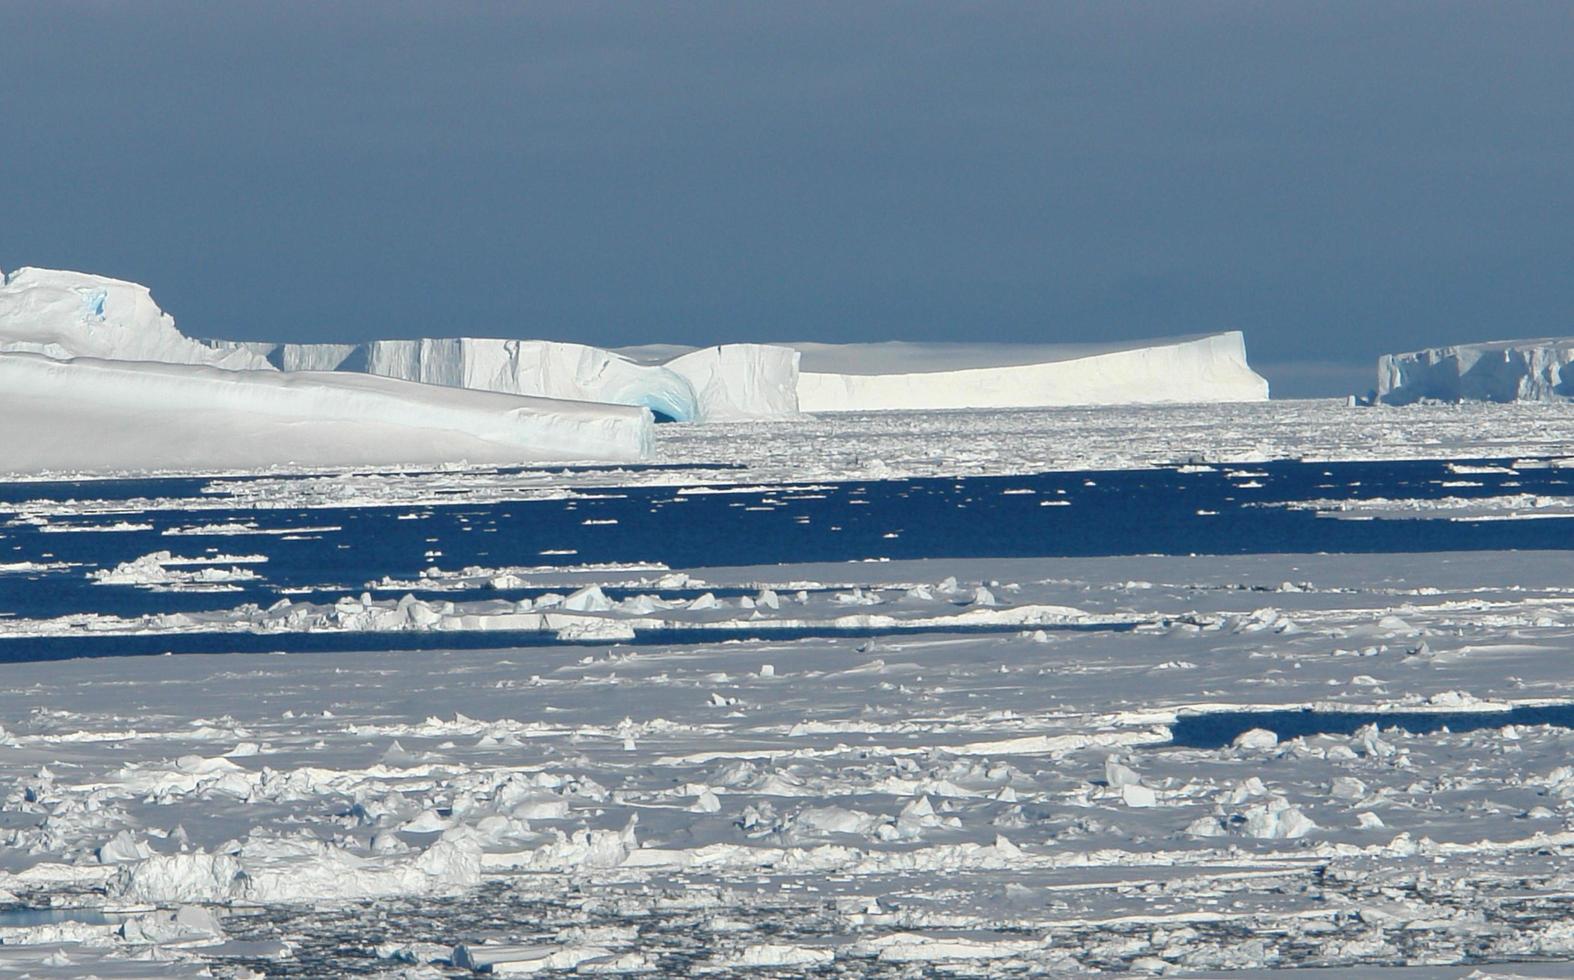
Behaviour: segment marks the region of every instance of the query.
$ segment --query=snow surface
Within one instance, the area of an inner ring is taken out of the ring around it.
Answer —
[[[409,383],[376,377],[307,372],[235,371],[203,366],[87,359],[55,360],[38,354],[0,353],[0,391],[4,391],[5,411],[0,414],[0,472],[28,473],[46,470],[204,469],[277,465],[434,463],[461,460],[501,463],[554,459],[637,460],[652,451],[652,420],[645,409],[530,398]]]
[[[798,392],[800,407],[806,412],[1167,403],[1260,401],[1268,398],[1268,383],[1247,366],[1243,334],[1229,332],[1133,345],[1036,347],[1011,345],[898,343],[835,345],[801,343],[791,345],[802,354]]]
[[[1522,401],[1566,401],[1574,398],[1574,338],[1551,338],[1535,340],[1503,341],[1449,346],[1406,353],[1384,355],[1379,359],[1377,397],[1383,404],[1404,405],[1422,400],[1511,402]]]
[[[1046,604],[1139,621],[1134,630],[967,635],[938,626],[924,634],[738,642],[252,657],[195,655],[8,665],[0,706],[5,828],[0,887],[30,909],[55,901],[65,921],[0,927],[0,964],[40,975],[130,975],[147,956],[172,972],[265,957],[294,972],[327,974],[371,954],[388,965],[499,972],[629,971],[650,974],[825,968],[866,975],[1209,971],[1428,964],[1427,975],[1462,976],[1477,965],[1574,956],[1565,900],[1574,878],[1574,780],[1569,729],[1516,725],[1418,736],[1382,724],[1395,711],[1503,712],[1517,704],[1567,703],[1566,662],[1574,609],[1561,553],[933,561],[685,570],[687,580],[797,606],[796,590],[855,590],[878,607],[919,610],[968,601],[986,586],[1004,608]],[[1180,719],[1230,710],[1370,711],[1376,721],[1350,734],[1281,739],[1253,730],[1216,749],[1174,748],[1169,731]],[[98,925],[92,913],[119,910],[126,919]]]

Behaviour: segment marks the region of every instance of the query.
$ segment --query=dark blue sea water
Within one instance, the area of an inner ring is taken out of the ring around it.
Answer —
[[[1274,732],[1281,740],[1324,734],[1349,735],[1368,725],[1375,725],[1382,729],[1397,728],[1413,734],[1427,734],[1441,731],[1462,732],[1501,728],[1508,725],[1574,727],[1574,705],[1559,705],[1514,708],[1508,711],[1414,712],[1318,712],[1304,710],[1219,712],[1180,718],[1172,727],[1173,745],[1177,747],[1215,749],[1231,744],[1236,737],[1251,729],[1263,729]]]
[[[466,632],[446,631],[255,633],[222,632],[158,633],[24,637],[0,640],[0,663],[62,660],[83,657],[141,656],[190,653],[331,653],[335,652],[494,649],[576,646],[608,646],[607,640],[560,640],[552,633],[496,630]],[[732,628],[642,630],[636,637],[616,641],[619,646],[671,645],[762,640],[783,643],[809,638],[874,638],[933,630],[900,626],[877,629],[801,628],[758,628],[745,624]],[[1136,623],[1104,624],[1071,624],[1034,627],[1046,632],[1129,632]],[[1020,633],[1021,626],[950,626],[947,633],[984,635]]]
[[[35,618],[90,611],[123,615],[229,608],[245,602],[272,604],[287,588],[295,599],[331,600],[386,576],[408,580],[429,566],[563,566],[590,563],[660,562],[675,568],[876,559],[1340,552],[1377,553],[1499,549],[1567,549],[1574,545],[1574,517],[1529,521],[1332,520],[1304,511],[1258,505],[1315,499],[1486,497],[1507,494],[1572,495],[1574,471],[1547,468],[1459,475],[1441,461],[1314,463],[1279,461],[1197,473],[1172,468],[1120,471],[1052,472],[1026,476],[870,481],[725,493],[682,493],[675,487],[617,487],[579,498],[429,506],[256,509],[237,497],[233,508],[136,512],[136,498],[197,497],[223,501],[207,481],[186,479],[0,484],[0,514],[28,500],[127,501],[126,512],[53,521],[75,524],[150,523],[151,530],[113,533],[48,533],[29,525],[0,526],[0,562],[68,562],[77,567],[49,573],[0,574],[0,614]],[[92,584],[86,572],[164,549],[186,557],[215,552],[267,555],[268,562],[251,566],[264,578],[227,593],[165,593]],[[299,535],[163,536],[167,528],[246,521],[274,531],[337,525],[341,530]],[[1507,460],[1472,460],[1473,465],[1506,465]]]

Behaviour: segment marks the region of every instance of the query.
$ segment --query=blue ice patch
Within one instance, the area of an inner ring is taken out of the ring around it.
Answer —
[[[642,373],[634,380],[601,393],[599,397],[614,403],[643,406],[651,410],[658,420],[684,422],[696,420],[700,415],[698,397],[687,380],[671,371],[659,369]]]
[[[107,298],[107,292],[101,289],[90,290],[86,289],[77,289],[89,314],[99,319],[103,319],[105,315],[105,306]]]

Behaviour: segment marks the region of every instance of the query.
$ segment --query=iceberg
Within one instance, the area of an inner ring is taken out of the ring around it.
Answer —
[[[686,422],[700,416],[697,396],[686,379],[659,366],[642,365],[608,350],[574,343],[493,338],[427,338],[404,340],[380,340],[358,345],[318,344],[243,345],[279,369],[355,372],[430,384],[523,395],[643,406],[663,417]],[[229,345],[221,341],[208,341],[219,349]]]
[[[731,344],[701,348],[656,344],[607,350],[570,343],[474,338],[377,341],[360,345],[248,345],[281,370],[355,371],[468,388],[645,406],[667,420],[688,421],[776,418],[811,412],[1258,401],[1268,398],[1268,383],[1248,367],[1242,334],[1229,332],[1121,345],[1033,345],[888,342],[863,344]]]
[[[700,348],[664,345],[619,348],[617,352],[639,363],[656,364],[684,379],[694,391],[704,420],[725,420],[790,416],[798,413],[799,353],[787,346],[752,343],[732,343]]]
[[[1574,338],[1551,338],[1463,344],[1381,356],[1378,365],[1377,401],[1385,404],[1404,405],[1424,400],[1509,402],[1526,401],[1557,401],[1574,399]]]
[[[265,345],[199,342],[183,335],[142,285],[80,273],[23,268],[0,278],[0,387],[6,410],[0,414],[0,471],[239,468],[288,464],[338,465],[470,462],[511,463],[550,460],[637,460],[652,454],[652,416],[646,408],[442,387],[391,378],[308,370],[281,371],[269,361]],[[674,398],[689,390],[675,374]]]
[[[733,344],[704,348],[652,346],[614,350],[558,341],[463,337],[373,341],[365,344],[240,344],[224,341],[204,341],[217,351],[242,350],[284,371],[307,370],[357,372],[434,384],[516,394],[647,407],[660,418],[675,421],[710,421],[796,414],[797,354],[789,349],[756,344]]]
[[[1260,401],[1268,398],[1268,382],[1247,365],[1243,334],[1230,332],[1119,345],[1032,345],[923,343],[830,344],[792,343],[801,355],[797,403],[806,412],[1058,406]]]
[[[146,287],[133,283],[76,272],[23,268],[0,277],[0,352],[31,352],[59,359],[78,357],[191,364],[240,369],[268,369],[265,359],[239,345],[221,350],[184,336],[176,328],[173,318],[159,308]]]
[[[63,361],[32,353],[0,353],[0,387],[7,408],[0,416],[0,470],[19,474],[53,470],[174,470],[296,465],[432,464],[455,461],[504,464],[548,460],[639,460],[652,454],[651,414],[640,408],[517,396],[334,373],[220,369],[212,366],[77,358]]]
[[[314,384],[329,385],[332,377],[361,375],[455,389],[647,409],[657,420],[692,421],[779,418],[806,412],[952,409],[1266,400],[1269,385],[1247,365],[1243,336],[1234,332],[1123,344],[1053,345],[923,343],[742,343],[695,347],[656,344],[610,349],[568,342],[476,337],[388,339],[356,344],[299,344],[195,340],[182,335],[141,286],[83,274],[24,269],[6,278],[0,294],[0,352],[43,354],[56,359],[77,358],[198,365],[239,371],[322,374]]]

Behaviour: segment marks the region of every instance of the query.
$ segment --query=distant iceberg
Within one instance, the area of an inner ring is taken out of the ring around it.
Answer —
[[[1511,402],[1522,401],[1557,401],[1574,399],[1574,337],[1463,344],[1381,356],[1378,365],[1377,400],[1384,404],[1403,405],[1423,400]]]
[[[804,412],[847,411],[1262,401],[1268,397],[1268,382],[1248,366],[1242,333],[1230,332],[1117,345],[1049,345],[902,343],[836,345],[801,343],[790,345],[801,353],[797,403]]]

